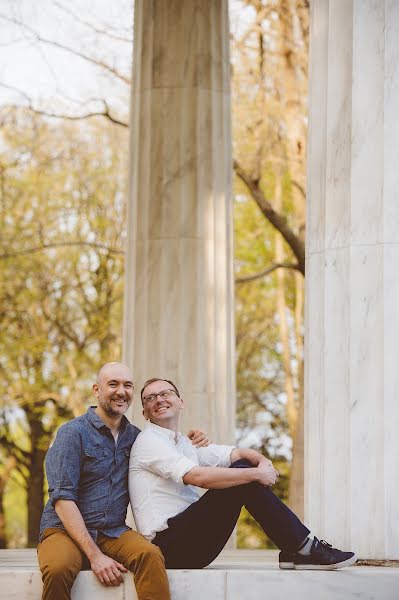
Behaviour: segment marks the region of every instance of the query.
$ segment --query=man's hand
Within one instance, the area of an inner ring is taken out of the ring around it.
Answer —
[[[127,569],[120,563],[102,553],[100,553],[91,560],[91,569],[101,583],[107,586],[119,586],[123,581],[123,573],[127,572]]]
[[[199,430],[190,430],[187,435],[190,440],[191,440],[192,444],[198,448],[200,447],[204,447],[208,446],[211,442],[207,436],[207,434]]]
[[[273,465],[272,461],[268,458],[262,455],[259,461],[258,465],[269,466],[273,467]]]
[[[121,564],[102,553],[89,534],[81,514],[77,506],[72,500],[59,500],[55,503],[55,510],[68,533],[72,537],[89,559],[92,570],[102,585],[111,586],[119,586],[123,581],[123,574],[128,570]]]
[[[256,468],[258,472],[259,477],[257,481],[261,484],[265,486],[270,486],[275,484],[277,479],[279,475],[278,471],[274,468],[270,460],[266,459],[266,460],[260,462]]]

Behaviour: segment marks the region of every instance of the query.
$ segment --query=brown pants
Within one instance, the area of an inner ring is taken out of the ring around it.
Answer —
[[[110,538],[102,534],[98,534],[97,544],[103,553],[121,563],[129,570],[133,572],[136,589],[139,600],[170,600],[169,585],[164,565],[164,559],[158,547],[148,542],[143,536],[129,529],[118,538]],[[42,574],[43,586],[42,600],[69,600],[72,586],[77,575],[82,568],[90,566],[86,557],[64,529],[50,528],[45,530],[42,540],[38,546],[38,559]]]

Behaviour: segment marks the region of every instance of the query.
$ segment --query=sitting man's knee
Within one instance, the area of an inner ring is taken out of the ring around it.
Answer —
[[[246,459],[239,459],[231,464],[230,467],[231,468],[253,468],[253,465]]]
[[[160,566],[164,566],[164,557],[159,547],[149,542],[142,546],[139,551],[130,562],[128,567],[130,571],[134,571],[138,565],[154,565],[154,568],[158,568]]]
[[[42,567],[42,572],[43,578],[52,580],[53,581],[69,581],[75,578],[80,569],[79,565],[74,565],[66,564],[62,562],[50,562]]]
[[[160,549],[156,544],[150,543],[148,547],[143,551],[143,555],[146,559],[150,561],[157,562],[161,561],[164,562],[164,558],[162,553]]]

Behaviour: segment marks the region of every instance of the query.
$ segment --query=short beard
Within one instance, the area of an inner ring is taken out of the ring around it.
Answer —
[[[109,416],[120,416],[121,413],[110,406],[107,405],[102,407],[105,413]]]
[[[121,416],[121,412],[113,408],[111,404],[112,400],[109,400],[109,402],[99,402],[100,405],[106,414],[111,417],[117,416]],[[125,398],[124,403],[125,401],[127,408],[129,405]]]

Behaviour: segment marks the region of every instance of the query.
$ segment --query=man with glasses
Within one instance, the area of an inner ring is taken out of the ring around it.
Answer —
[[[310,531],[298,518],[270,489],[280,475],[270,460],[254,450],[214,444],[196,450],[178,430],[179,416],[183,406],[183,401],[175,384],[169,380],[153,378],[144,383],[141,393],[143,413],[148,423],[132,448],[129,470],[129,488],[131,504],[138,530],[163,552],[167,568],[201,568],[211,563],[221,552],[232,532],[244,505],[268,535],[280,549],[279,566],[284,569],[335,569],[351,565],[357,560],[354,553],[341,551],[324,542],[309,536]],[[209,490],[200,498],[197,486]]]
[[[38,556],[43,582],[43,600],[69,600],[72,586],[79,571],[88,566],[104,586],[118,586],[123,580],[123,572],[133,571],[138,600],[169,600],[170,596],[168,581],[161,552],[141,535],[129,528],[125,522],[129,498],[128,489],[128,464],[131,449],[140,431],[124,416],[133,400],[133,382],[131,373],[126,365],[116,362],[105,364],[100,370],[92,389],[99,405],[88,408],[87,413],[63,425],[59,430],[55,440],[46,457],[46,469],[49,486],[49,498],[41,519]],[[208,443],[202,432],[192,431],[188,433],[196,444]]]

